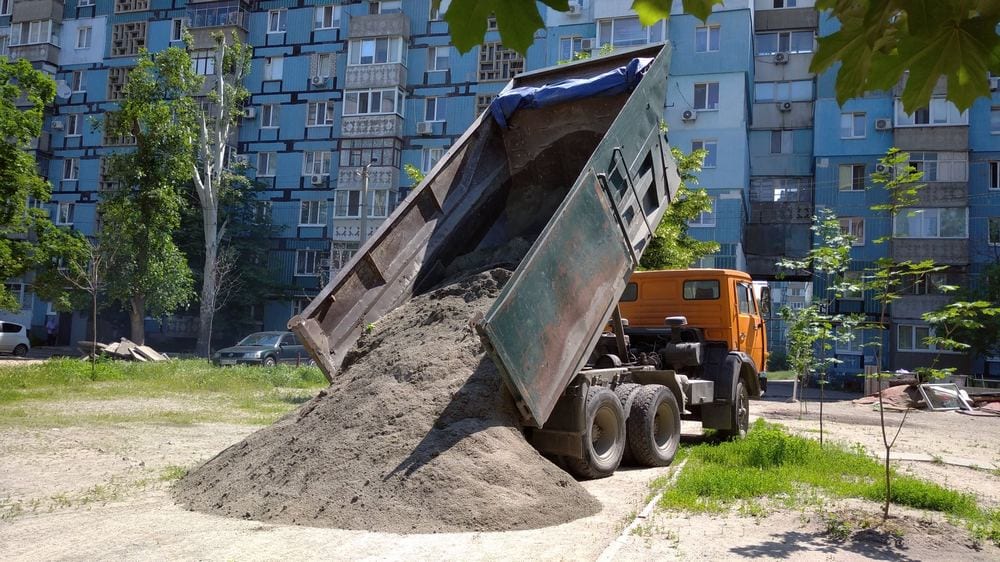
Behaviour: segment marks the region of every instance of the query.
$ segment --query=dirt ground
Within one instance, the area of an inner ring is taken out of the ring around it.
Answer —
[[[648,483],[668,469],[622,470],[609,479],[583,483],[604,507],[598,514],[554,527],[526,531],[403,535],[267,524],[185,511],[173,503],[168,489],[179,468],[192,468],[258,428],[252,426],[219,424],[170,425],[112,424],[81,427],[0,429],[0,552],[5,560],[120,559],[477,559],[597,560],[648,501]],[[914,560],[1000,560],[1000,550],[988,545],[975,549],[964,530],[952,528],[942,518],[896,508],[890,534],[874,531],[842,532],[846,521],[858,529],[878,507],[860,501],[824,505],[823,510],[777,508],[759,516],[695,516],[658,511],[618,543],[604,560],[684,560],[721,559],[850,560],[873,559]],[[986,468],[1000,466],[1000,418],[975,418],[953,413],[913,412],[896,446],[902,458],[925,458],[934,462],[898,461],[901,467],[977,495],[986,505],[1000,505],[1000,476]],[[874,452],[878,445],[877,413],[869,407],[841,402],[825,406],[827,439],[861,443]],[[777,399],[752,404],[752,412],[814,438],[818,427],[816,404],[799,420],[799,406]],[[160,399],[132,407],[183,408]],[[87,410],[107,405],[75,402],[69,407]]]

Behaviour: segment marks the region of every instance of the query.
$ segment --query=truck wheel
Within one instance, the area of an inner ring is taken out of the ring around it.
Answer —
[[[625,418],[621,404],[615,393],[605,387],[590,387],[585,408],[583,443],[583,459],[566,458],[567,469],[580,479],[595,479],[610,476],[619,467],[626,442]]]
[[[742,379],[737,383],[736,394],[736,398],[731,411],[731,429],[720,433],[725,437],[731,439],[741,439],[745,437],[749,428],[749,396]]]
[[[667,466],[671,464],[678,449],[680,437],[680,412],[675,396],[669,388],[661,385],[645,385],[635,395],[628,416],[627,427],[629,447],[633,456],[643,466]]]
[[[631,406],[638,390],[643,386],[639,384],[629,383],[617,385],[614,391],[622,404],[624,415],[627,418],[631,410]],[[628,444],[630,439],[628,436],[628,427],[626,422],[626,445],[624,448],[621,465],[631,466],[636,464],[635,459]]]

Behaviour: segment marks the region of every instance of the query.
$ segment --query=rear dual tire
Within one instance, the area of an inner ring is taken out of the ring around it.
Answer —
[[[671,464],[678,449],[680,438],[680,412],[675,396],[669,388],[661,385],[645,385],[636,390],[632,397],[626,425],[628,445],[631,455],[639,465],[653,467],[667,466]]]
[[[626,431],[625,416],[621,402],[616,394],[607,388],[594,386],[589,388],[585,408],[585,430],[582,440],[583,458],[566,457],[564,461],[568,470],[577,477],[583,479],[595,479],[607,477],[613,474],[620,464],[626,445]]]

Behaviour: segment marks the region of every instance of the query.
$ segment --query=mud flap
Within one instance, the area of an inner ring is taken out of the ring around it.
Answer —
[[[732,430],[732,409],[734,408],[736,387],[739,380],[742,367],[742,363],[737,356],[728,355],[721,367],[712,378],[715,384],[715,401],[711,404],[705,404],[701,406],[702,420],[702,425],[706,428],[722,430]]]

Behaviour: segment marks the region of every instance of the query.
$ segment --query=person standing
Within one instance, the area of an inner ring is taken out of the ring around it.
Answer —
[[[47,346],[56,346],[58,329],[58,316],[54,313],[48,313],[45,325],[47,334]]]

